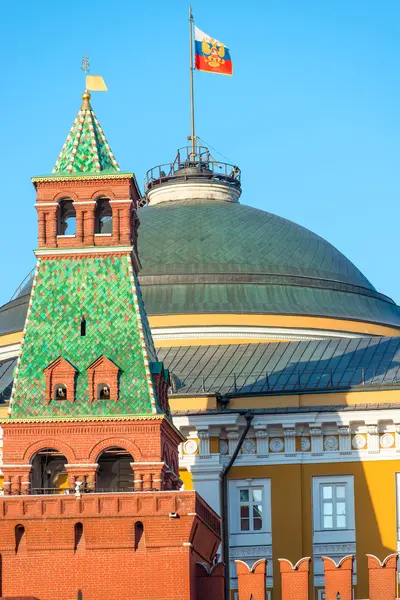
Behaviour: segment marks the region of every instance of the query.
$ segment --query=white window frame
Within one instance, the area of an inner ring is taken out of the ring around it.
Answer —
[[[245,479],[243,480],[230,480],[228,485],[229,501],[229,520],[230,542],[230,546],[250,546],[267,545],[272,544],[272,529],[271,506],[271,479]],[[249,489],[250,493],[254,489],[262,489],[262,499],[263,515],[262,528],[259,530],[241,531],[240,526],[240,489]]]
[[[247,485],[242,487],[238,488],[239,494],[239,526],[240,532],[245,533],[255,533],[262,532],[264,524],[265,516],[265,506],[264,497],[265,491],[264,486],[257,486],[248,487]],[[260,529],[254,529],[254,522],[255,518],[253,512],[253,507],[261,504],[262,509],[261,516],[261,523],[262,525]],[[241,511],[242,506],[249,506],[249,514],[248,518],[249,524],[249,529],[247,530],[242,529],[242,519],[247,517],[243,517],[242,518]],[[259,502],[253,500],[253,491],[261,491],[261,501]],[[247,502],[242,501],[240,497],[242,491],[247,491],[249,498]]]
[[[313,539],[314,543],[320,543],[351,542],[355,541],[355,512],[354,489],[354,476],[350,475],[345,475],[341,476],[327,476],[313,477],[312,492],[313,518]],[[322,485],[339,485],[345,485],[346,491],[346,511],[347,523],[345,528],[330,529],[322,527],[323,520],[322,497]]]
[[[330,483],[320,483],[320,503],[321,509],[320,520],[321,518],[320,527],[321,531],[330,531],[343,530],[347,529],[349,506],[349,490],[346,482],[336,483],[328,482]],[[344,516],[346,525],[340,528],[337,524],[337,518],[338,516],[336,507],[339,502],[345,504],[345,512]],[[324,499],[323,489],[328,487],[332,488],[332,498]],[[324,505],[328,503],[332,505],[332,515],[325,515],[324,510]],[[325,527],[324,522],[325,516],[331,516],[332,520],[332,527]],[[337,498],[337,488],[340,487],[344,488],[345,492],[344,498]]]

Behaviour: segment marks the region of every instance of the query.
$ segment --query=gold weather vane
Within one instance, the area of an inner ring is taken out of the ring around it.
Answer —
[[[108,91],[107,87],[102,76],[89,75],[91,68],[90,62],[89,58],[87,54],[85,54],[82,59],[81,65],[81,69],[84,71],[86,79],[86,91]]]

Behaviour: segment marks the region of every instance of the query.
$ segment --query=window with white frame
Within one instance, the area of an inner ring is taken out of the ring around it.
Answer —
[[[321,506],[321,530],[330,530],[347,529],[347,511],[348,495],[347,482],[342,482],[340,483],[320,483],[320,492],[321,496],[320,500]]]
[[[338,476],[313,477],[313,517],[314,543],[355,541],[354,479],[352,475]]]
[[[240,520],[240,531],[246,532],[257,531],[261,531],[263,524],[263,487],[257,487],[251,488],[245,487],[247,488],[239,488]]]
[[[230,544],[234,546],[249,546],[272,544],[271,521],[271,483],[270,479],[246,479],[242,480],[229,480],[229,522]]]

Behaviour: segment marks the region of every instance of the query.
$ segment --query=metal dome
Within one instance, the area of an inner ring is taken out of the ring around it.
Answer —
[[[400,327],[400,310],[391,299],[379,293],[359,270],[341,253],[323,238],[292,222],[267,212],[237,203],[201,199],[165,202],[140,209],[139,249],[142,265],[140,279],[147,311],[151,315],[168,314],[227,313],[253,313],[320,316],[372,322]]]

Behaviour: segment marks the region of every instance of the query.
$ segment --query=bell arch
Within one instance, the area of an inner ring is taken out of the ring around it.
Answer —
[[[76,456],[74,451],[71,446],[64,442],[60,440],[52,438],[46,438],[30,445],[25,451],[23,456],[23,460],[30,464],[31,464],[35,454],[38,452],[47,448],[55,448],[63,454],[67,459],[69,464],[76,460]]]
[[[92,447],[89,454],[89,461],[92,463],[97,463],[98,459],[102,452],[106,450],[114,447],[118,447],[123,449],[133,456],[134,461],[140,461],[142,457],[142,454],[139,448],[135,443],[123,438],[109,438],[100,442],[99,442]]]

